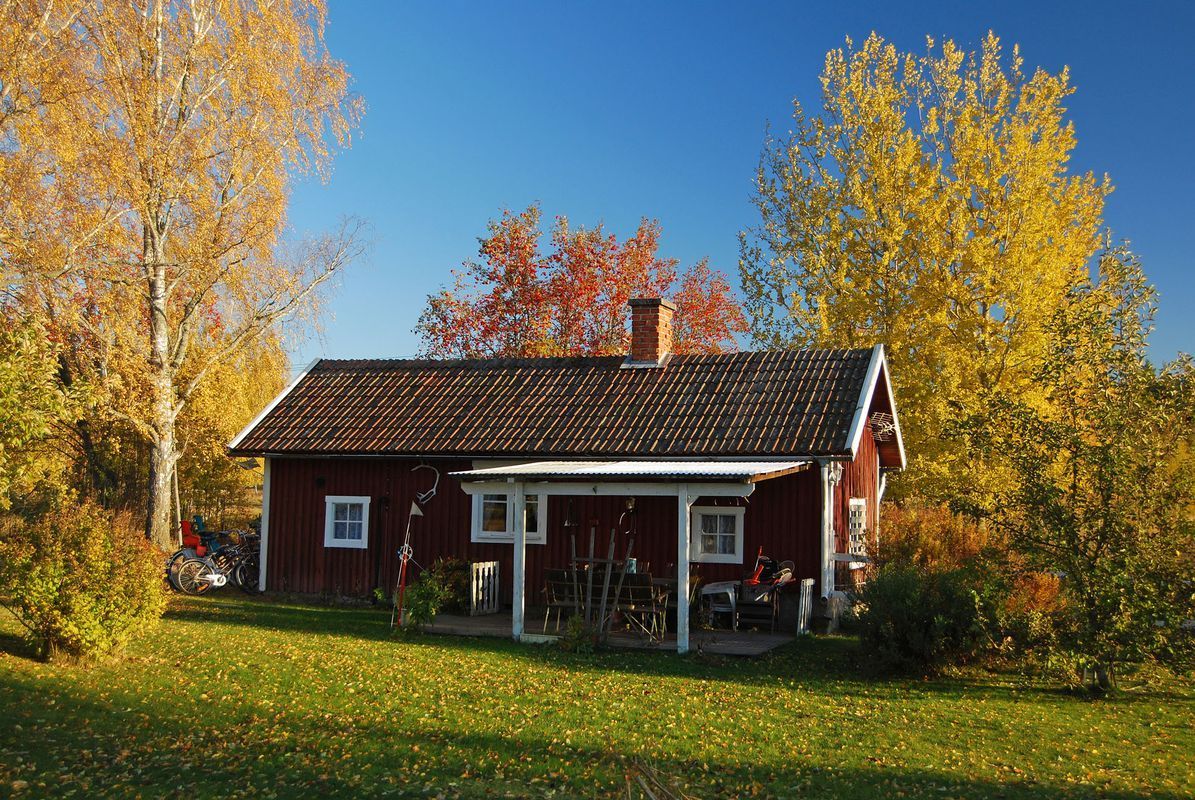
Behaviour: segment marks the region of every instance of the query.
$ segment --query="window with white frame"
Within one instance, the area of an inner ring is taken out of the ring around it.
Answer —
[[[745,508],[739,507],[702,507],[696,506],[691,509],[690,559],[697,562],[743,564],[743,536]]]
[[[514,512],[514,498],[512,493],[487,493],[473,496],[471,542],[496,542],[513,543],[515,523]],[[547,497],[527,493],[524,497],[527,544],[542,544],[546,542]]]
[[[851,498],[849,502],[848,530],[849,534],[848,550],[851,555],[866,556],[867,548],[867,502],[865,498]]]
[[[366,549],[368,544],[370,496],[326,496],[325,531],[324,546],[334,548]]]

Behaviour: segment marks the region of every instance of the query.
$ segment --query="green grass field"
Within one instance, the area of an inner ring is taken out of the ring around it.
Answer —
[[[391,638],[385,614],[376,610],[283,605],[225,594],[205,600],[175,600],[161,625],[142,638],[122,661],[90,667],[51,666],[30,660],[11,617],[0,618],[0,796],[296,796],[608,797],[623,791],[626,765],[637,758],[694,797],[1074,797],[1195,797],[1195,686],[1172,678],[1137,682],[1111,700],[1091,701],[1009,674],[975,673],[932,681],[868,679],[854,668],[855,644],[845,636],[805,640],[755,662],[640,652],[569,655],[549,646],[518,646],[504,641],[425,636]]]

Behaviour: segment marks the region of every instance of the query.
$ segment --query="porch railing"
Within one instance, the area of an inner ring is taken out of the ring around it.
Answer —
[[[490,614],[499,612],[499,561],[489,561],[487,562],[472,562],[471,567],[470,592],[470,615]]]

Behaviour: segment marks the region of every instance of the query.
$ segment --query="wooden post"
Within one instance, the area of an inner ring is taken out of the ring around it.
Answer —
[[[580,615],[581,611],[581,603],[579,586],[578,569],[578,562],[576,552],[576,540],[575,533],[570,536],[573,597],[574,615]]]
[[[631,533],[628,539],[627,547],[615,592],[610,607],[610,611],[603,622],[602,631],[603,637],[608,633],[614,612],[618,609],[621,592],[624,582],[632,552],[635,538],[634,533]]]
[[[611,574],[613,568],[616,543],[616,534],[615,529],[611,528],[607,558],[605,562],[605,567],[597,627],[604,634],[606,616],[608,612],[607,605]]]
[[[525,485],[518,481],[514,486],[513,500],[514,504],[514,524],[513,582],[512,623],[512,636],[516,641],[520,641],[524,630],[525,580],[526,532],[525,505]]]
[[[679,484],[677,492],[678,535],[677,544],[677,653],[682,654],[689,651],[689,595],[690,509],[692,500],[689,496],[687,484]]]
[[[586,594],[584,600],[584,611],[585,623],[587,626],[592,624],[591,609],[592,605],[591,601],[593,592],[593,577],[595,556],[596,519],[591,522],[586,590]]]

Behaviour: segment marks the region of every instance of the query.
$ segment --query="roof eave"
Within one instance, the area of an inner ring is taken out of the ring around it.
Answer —
[[[240,450],[239,445],[264,419],[275,407],[291,393],[294,389],[314,368],[322,360],[318,358],[312,361],[252,420],[228,443],[227,448],[231,455],[262,455],[264,454]]]

